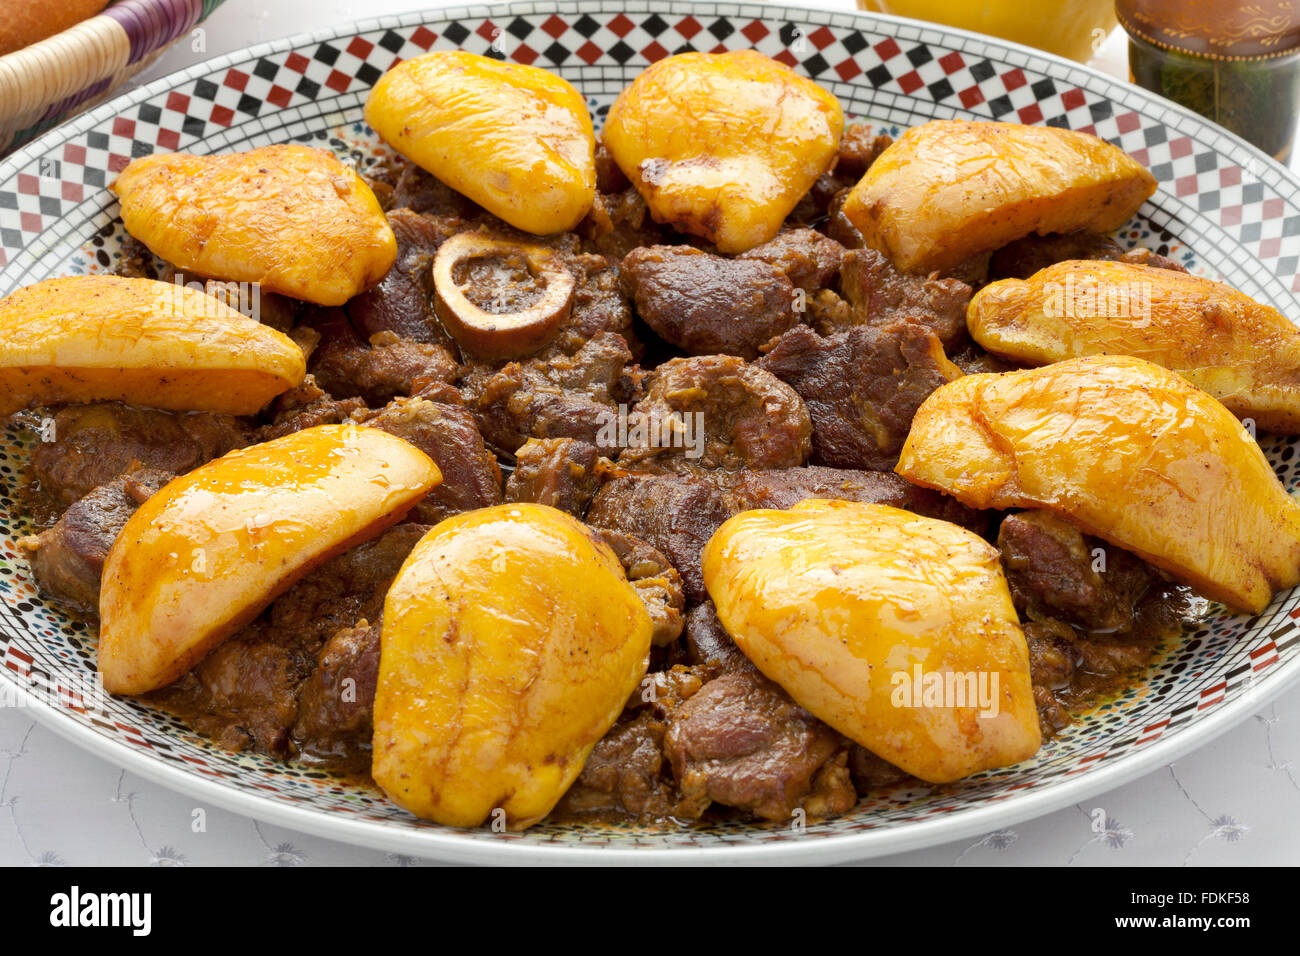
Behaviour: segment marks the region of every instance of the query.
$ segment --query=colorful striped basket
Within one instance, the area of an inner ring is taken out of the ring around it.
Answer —
[[[145,67],[208,16],[224,0],[116,0],[101,13],[47,39],[0,58],[0,156],[111,94],[121,83]]]

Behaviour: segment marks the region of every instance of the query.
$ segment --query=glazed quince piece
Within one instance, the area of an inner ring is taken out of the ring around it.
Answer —
[[[186,271],[219,280],[258,283],[262,289],[325,306],[338,306],[380,281],[396,260],[396,239],[373,192],[355,172],[326,151],[302,145],[275,145],[242,152],[210,156],[163,152],[131,161],[110,188],[120,197],[122,218],[128,232],[160,257]]]
[[[1155,177],[1123,151],[1095,136],[1063,129],[990,122],[936,120],[909,129],[874,162],[844,202],[843,213],[861,233],[867,245],[886,255],[903,272],[947,270],[970,258],[1033,233],[1108,232],[1120,227],[1156,189]]]
[[[914,483],[943,491],[976,508],[1046,508],[1065,516],[1084,531],[1131,551],[1208,596],[1242,612],[1258,613],[1266,607],[1273,592],[1300,583],[1300,507],[1285,491],[1256,442],[1223,405],[1176,374],[1137,357],[1098,357],[1073,359],[1032,370],[966,376],[935,390],[918,411],[895,471]]]
[[[322,425],[230,453],[169,482],[134,513],[113,544],[104,566],[100,599],[99,669],[107,691],[135,695],[165,686],[180,677],[221,642],[249,622],[277,596],[329,558],[397,523],[442,477],[425,453],[384,431],[352,425]]]
[[[255,413],[277,395],[300,383],[306,371],[302,349],[286,336],[243,315],[222,302],[195,289],[147,279],[96,275],[49,279],[18,290],[0,302],[0,417],[33,405],[117,401],[169,410],[190,410],[242,415]]]
[[[380,665],[375,699],[372,776],[392,800],[420,817],[453,826],[479,826],[500,808],[510,829],[522,829],[544,818],[578,775],[593,746],[610,728],[646,672],[652,627],[649,616],[611,549],[580,522],[557,509],[532,504],[506,504],[466,513],[441,521],[415,547],[390,588],[384,607]]]
[[[1026,645],[995,548],[973,533],[952,524],[883,505],[809,499],[786,511],[750,510],[728,520],[711,538],[703,554],[704,579],[722,624],[748,658],[806,710],[877,755],[925,781],[944,784],[985,769],[1014,764],[1035,754],[1041,742]]]
[[[799,200],[834,161],[844,123],[841,107],[833,95],[780,63],[752,50],[721,53],[684,53],[661,60],[642,72],[611,107],[603,133],[604,142],[618,165],[645,200],[655,220],[709,240],[723,253],[741,253],[772,239]]]
[[[399,153],[504,221],[526,232],[543,235],[571,230],[584,218],[595,200],[595,137],[584,97],[565,79],[540,68],[503,62],[462,51],[438,51],[401,62],[377,81],[364,107],[367,122]]]
[[[1300,433],[1300,331],[1282,314],[1224,284],[1192,275],[1124,261],[1063,261],[1037,272],[1027,280],[1007,279],[985,286],[970,302],[966,319],[972,337],[987,350],[1019,364],[1039,365],[1087,355],[1118,354],[1137,356],[1172,370],[1217,399],[1239,417],[1252,419],[1261,429]]]

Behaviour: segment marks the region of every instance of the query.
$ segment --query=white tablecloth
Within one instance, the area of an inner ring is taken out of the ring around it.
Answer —
[[[1249,721],[1177,763],[1087,802],[977,839],[880,859],[883,863],[946,865],[990,864],[1181,865],[1295,864],[1300,856],[1300,691],[1299,687]],[[195,801],[129,774],[71,745],[37,724],[22,710],[0,709],[0,864],[397,865],[419,862],[317,838],[205,806],[206,832],[191,832]],[[139,78],[143,83],[204,59],[267,40],[359,19],[438,5],[435,0],[228,0],[203,28],[203,52],[184,39]],[[1101,51],[1096,64],[1118,76],[1125,73],[1125,46],[1117,33]],[[1104,810],[1110,828],[1100,835],[1092,830],[1095,809]]]

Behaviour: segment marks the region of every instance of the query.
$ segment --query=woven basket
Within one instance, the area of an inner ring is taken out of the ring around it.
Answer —
[[[110,95],[121,83],[145,67],[208,16],[224,0],[116,0],[101,13],[47,39],[0,58],[0,156]]]

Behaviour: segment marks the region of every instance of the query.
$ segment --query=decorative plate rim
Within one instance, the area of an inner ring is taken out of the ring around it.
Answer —
[[[713,846],[632,846],[470,841],[450,830],[425,825],[411,828],[356,818],[278,800],[208,778],[158,759],[99,732],[13,683],[26,698],[27,709],[39,723],[92,754],[161,785],[256,819],[351,844],[452,862],[518,864],[838,863],[912,850],[985,833],[1002,826],[1034,819],[1159,769],[1226,732],[1300,682],[1300,656],[1272,668],[1252,693],[1224,702],[1181,732],[1162,736],[1076,778],[1041,790],[1027,789],[1001,800],[893,827],[778,842],[744,842]],[[252,45],[179,70],[122,94],[48,132],[0,161],[0,182],[6,182],[43,153],[86,132],[134,106],[188,82],[241,63],[338,38],[437,21],[550,12],[560,14],[594,10],[608,12],[609,0],[565,0],[550,4],[519,0],[509,2],[438,7],[365,19]],[[1220,136],[1246,156],[1272,170],[1293,195],[1300,196],[1300,179],[1273,157],[1191,111],[1086,65],[1017,43],[969,31],[885,14],[809,6],[738,2],[731,5],[758,20],[801,23],[809,17],[838,18],[837,25],[851,26],[853,20],[880,22],[960,38],[1027,59],[1026,67],[1048,62],[1081,74]],[[700,0],[631,0],[618,6],[628,15],[716,10],[717,4]]]

